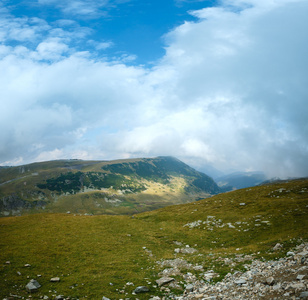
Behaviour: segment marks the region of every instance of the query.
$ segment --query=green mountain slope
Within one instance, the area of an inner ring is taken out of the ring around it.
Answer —
[[[100,299],[104,296],[113,299],[150,299],[152,294],[163,297],[165,293],[181,294],[186,285],[189,272],[201,280],[207,271],[212,270],[216,275],[210,282],[221,280],[227,273],[245,270],[244,266],[254,258],[265,259],[277,259],[285,255],[294,246],[308,240],[308,178],[286,182],[282,182],[229,192],[191,203],[166,207],[161,209],[132,216],[90,216],[66,214],[39,214],[17,217],[0,218],[0,278],[0,297],[8,299],[12,295],[29,299],[25,286],[32,278],[38,280],[41,286],[37,292],[31,294],[31,299],[41,299],[45,296],[54,300],[57,294],[73,299]],[[159,288],[155,281],[163,276],[164,272],[172,272],[178,286],[168,287],[170,291]],[[150,292],[142,294],[132,294],[136,286],[147,286]],[[279,242],[283,247],[276,251],[272,249]],[[60,282],[49,282],[53,277],[60,277]],[[169,264],[181,264],[173,271]],[[290,276],[298,276],[290,271]]]
[[[213,179],[206,175],[197,171],[180,161],[172,157],[151,158],[109,161],[91,161],[69,160],[53,161],[0,169],[0,213],[4,216],[38,212],[63,212],[95,214],[131,214],[151,210],[169,205],[189,202],[218,193],[219,189]]]

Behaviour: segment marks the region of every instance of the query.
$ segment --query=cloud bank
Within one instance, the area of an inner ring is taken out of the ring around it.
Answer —
[[[220,1],[219,6],[191,12],[197,18],[197,22],[187,22],[164,35],[166,54],[152,68],[128,65],[125,55],[108,59],[98,57],[96,53],[78,50],[78,43],[89,43],[88,34],[91,30],[68,20],[50,24],[39,18],[15,18],[6,7],[0,5],[0,127],[0,164],[18,164],[41,160],[64,158],[108,159],[163,155],[173,155],[200,169],[204,165],[210,165],[224,171],[229,169],[246,170],[262,170],[270,176],[308,176],[308,33],[308,2],[304,0],[231,0]],[[74,4],[83,5],[85,1],[70,1],[70,8]],[[104,47],[110,47],[113,42],[107,42]],[[40,0],[42,5],[52,1]]]

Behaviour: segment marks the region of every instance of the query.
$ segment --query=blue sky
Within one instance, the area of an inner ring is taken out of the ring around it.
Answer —
[[[308,170],[308,18],[308,2],[304,0],[290,0],[148,1],[126,0],[33,0],[29,1],[3,0],[0,5],[0,165],[17,165],[46,160],[71,158],[86,159],[110,159],[172,155],[200,170],[213,167],[225,172],[232,170],[247,171],[263,171],[270,177],[308,176]]]
[[[188,12],[195,10],[214,5],[215,1],[211,0],[158,0],[154,1],[148,0],[141,1],[137,0],[127,0],[77,1],[73,0],[61,1],[54,0],[28,1],[23,1],[9,0],[5,2],[14,16],[21,18],[39,18],[45,21],[52,26],[58,27],[59,26],[68,31],[84,30],[87,41],[81,40],[75,40],[70,43],[80,51],[90,51],[94,53],[99,57],[106,57],[106,59],[111,59],[116,55],[126,55],[136,58],[130,63],[150,65],[153,64],[164,55],[164,35],[176,27],[188,21],[196,20],[197,19]]]

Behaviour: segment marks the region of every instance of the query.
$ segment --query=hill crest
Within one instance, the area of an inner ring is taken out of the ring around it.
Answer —
[[[174,157],[161,156],[154,158],[142,158],[107,161],[59,160],[31,164],[15,167],[0,169],[0,213],[6,216],[45,211],[50,212],[62,212],[71,211],[77,213],[102,214],[130,214],[138,212],[151,210],[169,205],[190,202],[219,193],[220,189],[212,178],[203,173],[197,171]]]

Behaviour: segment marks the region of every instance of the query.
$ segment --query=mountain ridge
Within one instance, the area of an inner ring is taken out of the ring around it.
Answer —
[[[216,194],[221,191],[213,179],[205,174],[194,169],[176,158],[168,156],[160,156],[155,158],[144,158],[124,159],[109,161],[60,160],[34,163],[15,167],[0,169],[0,212],[4,215],[16,215],[43,211],[54,212],[61,212],[72,211],[76,213],[105,214],[130,214],[150,210],[169,205],[190,202]]]

